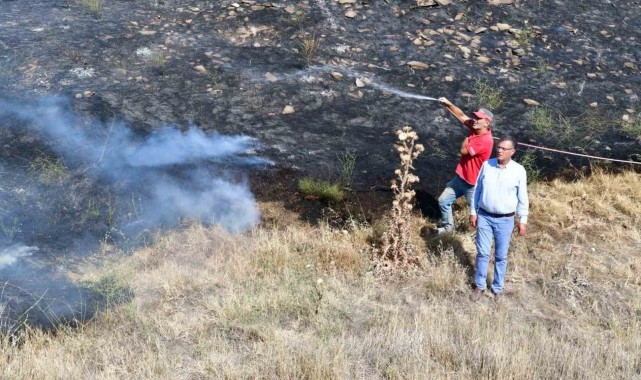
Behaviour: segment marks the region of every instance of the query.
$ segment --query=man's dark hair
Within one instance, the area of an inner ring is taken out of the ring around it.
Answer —
[[[499,139],[498,144],[505,141],[510,141],[512,144],[514,149],[515,148],[517,147],[517,140],[514,138],[510,136],[506,136]]]

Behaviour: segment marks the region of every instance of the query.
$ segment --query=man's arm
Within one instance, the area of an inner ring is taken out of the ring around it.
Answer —
[[[520,236],[526,235],[527,223],[529,211],[529,200],[527,188],[527,174],[525,170],[523,171],[518,184],[517,195],[518,200],[517,209],[517,213],[519,217],[519,227],[518,232]]]
[[[467,125],[468,120],[470,120],[470,119],[462,110],[447,99],[443,97],[441,97],[438,99],[441,104],[446,107],[446,109],[460,121],[469,129],[473,129],[471,127]]]

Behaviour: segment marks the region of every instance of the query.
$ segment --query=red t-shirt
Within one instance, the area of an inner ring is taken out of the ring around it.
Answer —
[[[490,130],[480,135],[477,135],[472,132],[469,137],[466,147],[468,154],[466,155],[461,155],[459,162],[456,168],[456,173],[464,180],[471,185],[476,185],[477,178],[482,164],[490,158],[492,151],[494,141]]]

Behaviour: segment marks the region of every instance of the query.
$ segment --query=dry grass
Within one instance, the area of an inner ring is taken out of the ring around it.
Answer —
[[[64,328],[54,334],[28,331],[22,345],[0,345],[0,379],[62,378],[151,378],[155,379],[282,378],[288,379],[369,378],[417,379],[428,378],[637,378],[641,376],[641,277],[637,274],[641,264],[641,175],[632,173],[613,175],[598,173],[575,183],[559,181],[532,185],[529,236],[514,239],[506,290],[511,293],[499,308],[489,297],[473,304],[468,299],[473,241],[470,233],[456,233],[447,240],[424,241],[427,264],[417,276],[394,280],[373,277],[366,252],[371,227],[346,232],[298,223],[260,227],[245,235],[233,236],[219,230],[195,225],[184,231],[167,234],[155,245],[101,267],[87,267],[79,278],[93,280],[115,275],[135,292],[134,300],[104,312],[92,322],[78,329]]]

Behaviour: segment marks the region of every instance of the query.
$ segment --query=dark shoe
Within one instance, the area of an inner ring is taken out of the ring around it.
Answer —
[[[484,290],[482,289],[476,288],[476,290],[475,288],[470,296],[470,300],[474,302],[480,300],[484,293]]]

